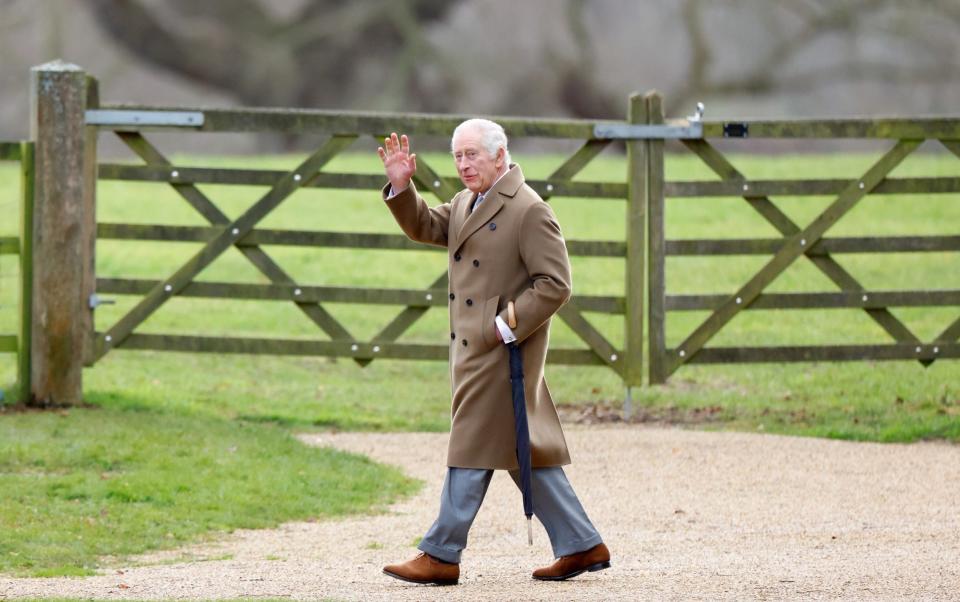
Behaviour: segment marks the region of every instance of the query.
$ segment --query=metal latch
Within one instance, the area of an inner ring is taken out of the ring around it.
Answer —
[[[723,137],[731,137],[744,138],[749,136],[749,124],[744,122],[729,122],[723,124]]]
[[[95,292],[89,296],[88,301],[88,305],[90,309],[95,309],[101,305],[111,305],[115,304],[115,300],[111,299],[106,299],[99,297]]]
[[[687,117],[688,121],[693,122],[701,122],[705,111],[705,106],[703,102],[697,102],[695,114],[691,115]]]

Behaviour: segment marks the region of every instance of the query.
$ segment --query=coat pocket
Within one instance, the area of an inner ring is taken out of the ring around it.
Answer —
[[[498,312],[499,296],[495,296],[486,300],[483,311],[481,329],[483,340],[488,350],[495,347],[498,342],[494,329],[496,328],[495,319]]]

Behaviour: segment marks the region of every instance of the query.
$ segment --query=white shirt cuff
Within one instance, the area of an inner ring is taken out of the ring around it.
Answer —
[[[517,340],[517,339],[513,332],[502,318],[498,314],[495,318],[495,322],[503,340],[504,344],[508,344]]]
[[[389,192],[386,198],[385,197],[385,201],[389,201],[393,199],[400,192],[396,192],[392,186],[392,184],[389,191]],[[399,191],[401,192],[405,191],[406,189],[403,190],[403,191]]]

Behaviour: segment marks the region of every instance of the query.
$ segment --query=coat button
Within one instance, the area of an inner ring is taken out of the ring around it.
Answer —
[[[450,293],[449,295],[449,299],[452,300],[456,299],[455,298],[455,294],[454,293]]]
[[[458,251],[454,256],[454,260],[458,262],[461,260],[461,255]]]
[[[469,345],[468,344],[467,340],[465,339],[462,340],[462,345],[465,346]]]
[[[491,231],[496,230],[496,224],[494,223],[490,223],[489,226],[489,228]]]
[[[474,258],[473,263],[474,267],[479,267],[480,263],[479,260],[475,259]]]
[[[451,332],[450,334],[451,340],[455,340],[456,337],[455,333]]]
[[[466,301],[466,305],[468,306],[472,306],[473,304],[473,300],[468,298]]]

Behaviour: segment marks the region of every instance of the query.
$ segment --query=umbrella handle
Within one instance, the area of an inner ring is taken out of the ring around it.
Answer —
[[[507,321],[508,327],[511,329],[515,329],[517,326],[517,319],[514,301],[509,301],[507,305],[508,320]]]

